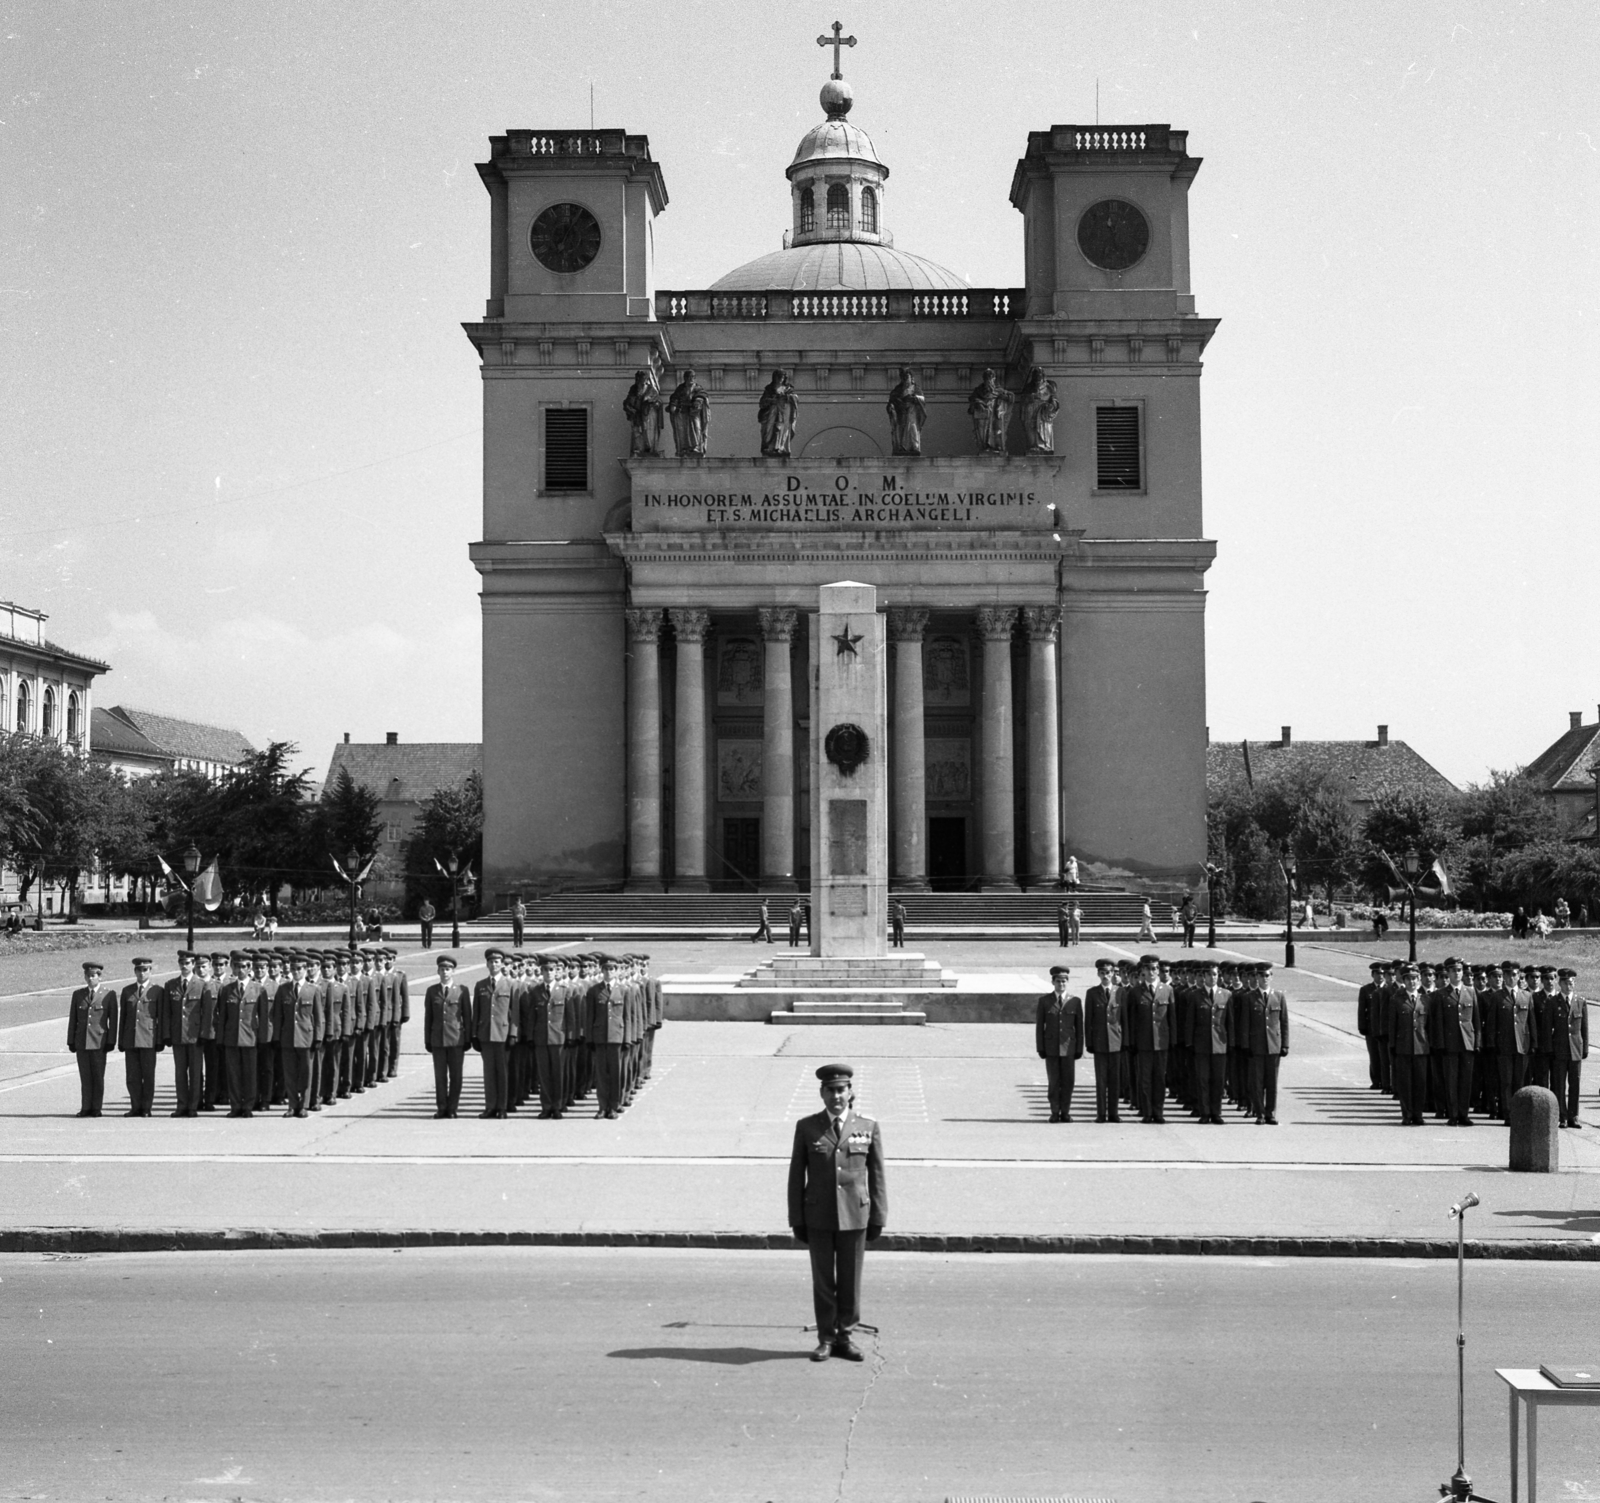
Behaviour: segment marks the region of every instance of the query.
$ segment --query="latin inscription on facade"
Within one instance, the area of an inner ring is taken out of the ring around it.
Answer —
[[[1050,512],[1056,463],[1036,467],[1021,462],[939,461],[888,461],[708,461],[692,464],[634,461],[629,467],[632,480],[632,526],[635,531],[718,529],[785,530],[893,529],[916,530],[1044,529],[1053,525]]]

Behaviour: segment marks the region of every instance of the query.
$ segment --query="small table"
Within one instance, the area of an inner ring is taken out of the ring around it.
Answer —
[[[1528,1503],[1537,1503],[1537,1417],[1540,1406],[1600,1406],[1600,1388],[1562,1388],[1552,1383],[1538,1370],[1496,1369],[1496,1374],[1507,1383],[1509,1391],[1511,1502],[1518,1503],[1518,1398],[1522,1399],[1527,1408]]]

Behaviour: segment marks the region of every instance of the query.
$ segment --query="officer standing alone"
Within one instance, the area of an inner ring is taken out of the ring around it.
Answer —
[[[818,1343],[810,1357],[818,1363],[833,1355],[859,1363],[865,1356],[850,1338],[860,1319],[860,1295],[865,1243],[877,1239],[886,1224],[888,1211],[885,1159],[878,1123],[851,1110],[853,1068],[846,1064],[828,1064],[816,1070],[825,1109],[796,1123],[787,1190],[788,1221],[797,1240],[809,1248]]]

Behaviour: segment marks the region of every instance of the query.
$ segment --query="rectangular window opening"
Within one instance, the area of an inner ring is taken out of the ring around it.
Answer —
[[[544,490],[549,491],[587,491],[589,487],[588,456],[588,408],[546,408],[544,414]]]
[[[1139,490],[1143,488],[1140,437],[1140,407],[1131,405],[1096,408],[1096,428],[1097,490]]]

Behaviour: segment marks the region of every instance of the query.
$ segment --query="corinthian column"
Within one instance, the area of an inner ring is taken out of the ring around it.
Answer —
[[[1015,890],[1015,853],[1013,713],[1010,639],[1018,613],[1015,607],[979,607],[975,615],[983,643],[983,679],[981,713],[982,766],[981,841],[983,890]]]
[[[922,645],[928,619],[927,609],[889,608],[887,615],[896,671],[892,732],[894,835],[891,866],[891,885],[898,890],[927,891],[925,746],[924,741],[924,683]]]
[[[679,890],[707,890],[706,865],[706,745],[704,643],[709,627],[709,611],[697,608],[673,609],[669,613],[676,637],[675,736],[674,749],[674,886]]]
[[[1059,717],[1055,643],[1061,618],[1058,607],[1026,607],[1022,614],[1028,642],[1027,746],[1028,874],[1039,885],[1053,885],[1060,876],[1059,815]]]
[[[757,612],[764,644],[764,691],[762,781],[761,881],[764,888],[785,891],[795,890],[795,794],[794,727],[791,668],[791,643],[797,620],[797,610],[789,607],[762,608]]]
[[[629,647],[628,777],[629,787],[629,867],[626,888],[630,891],[660,891],[662,884],[661,769],[659,642],[663,613],[658,609],[630,609],[626,613]]]

